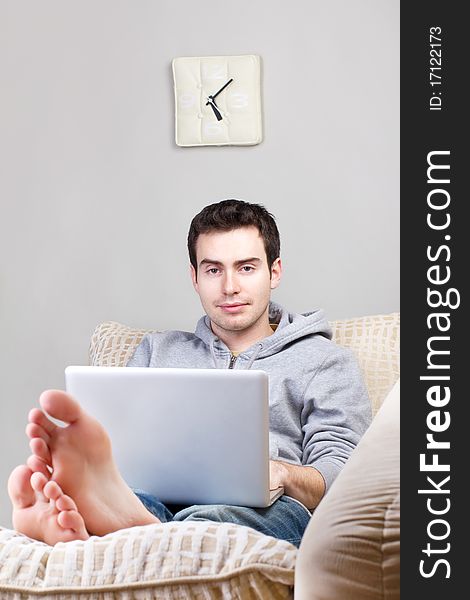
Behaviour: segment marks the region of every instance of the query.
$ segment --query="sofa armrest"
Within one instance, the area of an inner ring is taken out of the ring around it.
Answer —
[[[399,526],[400,522],[399,469],[399,381],[387,397],[368,430],[355,449],[346,465],[315,512],[307,528],[300,547],[296,566],[295,599],[302,600],[399,600]]]

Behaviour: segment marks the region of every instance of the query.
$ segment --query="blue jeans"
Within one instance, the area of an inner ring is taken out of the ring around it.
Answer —
[[[133,490],[147,510],[157,517],[161,522],[180,521],[205,521],[228,522],[247,526],[267,535],[286,540],[299,548],[301,539],[310,519],[310,513],[298,502],[287,496],[282,496],[270,506],[265,508],[252,508],[228,505],[222,505],[166,506],[155,497],[141,490]]]

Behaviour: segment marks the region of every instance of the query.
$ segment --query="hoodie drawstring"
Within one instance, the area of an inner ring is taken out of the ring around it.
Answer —
[[[246,367],[247,370],[250,369],[257,357],[261,351],[263,347],[263,345],[264,344],[261,343],[257,344],[257,347],[249,361]]]
[[[211,355],[215,368],[217,368],[217,361],[215,353],[214,345],[215,343],[215,339],[212,339],[210,345],[210,349]]]

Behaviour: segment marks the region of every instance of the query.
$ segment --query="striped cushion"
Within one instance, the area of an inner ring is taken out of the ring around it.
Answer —
[[[122,530],[100,538],[58,544],[53,547],[33,541],[10,530],[0,528],[0,599],[5,600],[19,600],[19,590],[28,598],[43,597],[96,600],[149,600],[154,598],[177,599],[216,599],[240,597],[248,600],[266,598],[292,598],[294,568],[297,550],[292,544],[259,533],[247,527],[221,523],[186,521],[151,525]]]

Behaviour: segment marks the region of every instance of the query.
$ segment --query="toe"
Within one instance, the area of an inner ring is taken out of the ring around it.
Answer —
[[[28,423],[26,427],[26,435],[31,439],[36,438],[40,438],[44,440],[48,444],[50,441],[50,436],[45,429],[41,426],[37,424],[33,423]]]
[[[52,466],[52,459],[50,451],[48,446],[44,440],[40,438],[34,438],[30,440],[29,446],[33,454],[46,463],[47,465]]]
[[[49,480],[43,487],[43,493],[47,499],[56,501],[63,495],[63,491],[59,485],[56,481]]]
[[[42,494],[45,486],[47,484],[48,480],[42,473],[38,472],[35,472],[31,474],[30,481],[31,486],[34,491]]]
[[[26,462],[27,466],[34,472],[39,472],[45,475],[49,479],[52,473],[48,469],[47,465],[45,462],[35,455],[30,455]]]
[[[56,501],[56,506],[59,511],[63,511],[78,510],[76,505],[73,499],[69,496],[65,494],[62,494]]]
[[[65,423],[72,424],[80,417],[82,412],[80,406],[76,400],[69,394],[60,390],[47,390],[41,394],[39,401],[45,412],[52,417]]]
[[[34,423],[42,427],[48,434],[52,434],[57,427],[51,420],[47,418],[43,411],[38,408],[34,408],[29,412],[28,419],[30,423]]]
[[[80,539],[85,540],[89,538],[89,535],[86,529],[84,521],[82,517],[78,511],[74,510],[65,510],[67,511],[62,511],[58,514],[57,521],[60,526],[65,529],[73,530],[76,534],[76,539]]]
[[[8,482],[8,492],[14,508],[25,508],[31,506],[35,501],[35,494],[30,482],[32,472],[30,468],[25,465],[22,465],[15,468],[10,475]]]

